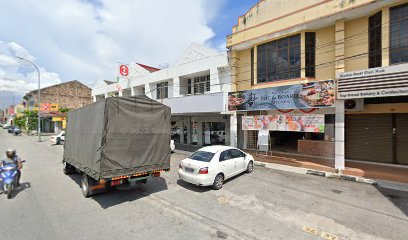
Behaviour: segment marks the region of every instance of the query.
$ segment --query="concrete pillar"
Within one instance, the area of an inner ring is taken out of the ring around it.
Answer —
[[[131,88],[131,96],[135,96],[135,87],[131,87],[130,90]]]
[[[305,51],[306,48],[305,43],[305,33],[303,30],[301,33],[301,78],[306,78],[306,71],[305,66],[306,68]]]
[[[344,100],[336,100],[335,103],[335,169],[341,171],[345,169],[345,117]]]
[[[341,172],[345,169],[345,117],[344,100],[336,100],[335,103],[335,169]],[[335,56],[336,60],[335,69],[336,75],[340,73],[345,71],[344,55],[345,51],[345,44],[344,40],[345,34],[345,20],[337,20],[335,26],[335,39],[336,43],[335,50]]]
[[[203,124],[202,122],[197,120],[196,123],[197,121],[197,145],[199,146],[203,146],[203,132],[204,134]]]
[[[94,95],[93,98],[93,102],[96,102],[96,95]]]
[[[180,78],[178,77],[174,77],[173,80],[172,89],[171,87],[172,91],[172,97],[179,97],[180,95]],[[170,92],[169,95],[171,95]]]
[[[233,147],[238,147],[237,144],[238,125],[237,120],[237,115],[235,111],[231,116],[230,114],[230,131],[229,135],[230,139],[230,143],[229,145]]]
[[[118,96],[121,97],[123,96],[123,91],[118,91]]]
[[[192,125],[191,116],[187,116],[185,121],[187,129],[187,144],[190,145],[191,145],[191,141],[192,137],[191,138],[192,130]]]
[[[220,76],[218,70],[218,68],[213,68],[211,69],[210,70],[210,92],[212,93],[216,92],[220,92],[221,90],[220,80]]]
[[[390,53],[389,49],[385,48],[389,46],[390,38],[389,30],[390,32],[390,23],[389,25],[390,13],[388,6],[387,8],[382,9],[382,48],[383,46],[382,55],[382,67],[389,66],[389,57],[390,59],[389,51]]]

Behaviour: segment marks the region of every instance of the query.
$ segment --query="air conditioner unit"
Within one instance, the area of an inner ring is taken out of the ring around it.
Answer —
[[[344,105],[346,113],[347,112],[360,112],[364,110],[364,99],[352,99],[348,100],[345,100]]]

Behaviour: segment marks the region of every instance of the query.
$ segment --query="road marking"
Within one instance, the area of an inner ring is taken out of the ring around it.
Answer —
[[[321,237],[327,240],[338,240],[340,239],[336,236],[332,234],[324,232],[322,232]]]
[[[314,235],[317,235],[317,230],[313,228],[304,226],[303,229],[304,231]]]
[[[228,200],[225,196],[221,196],[218,198],[218,202],[222,204],[225,203],[229,202],[228,201]]]

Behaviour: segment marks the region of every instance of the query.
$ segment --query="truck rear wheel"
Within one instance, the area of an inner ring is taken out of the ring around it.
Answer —
[[[90,188],[90,181],[88,175],[87,176],[84,172],[81,179],[81,184],[82,192],[85,198],[89,198],[92,194],[92,192]]]

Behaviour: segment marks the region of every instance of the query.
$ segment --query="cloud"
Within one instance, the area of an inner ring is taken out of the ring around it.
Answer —
[[[10,42],[7,44],[13,55],[15,56],[24,58],[30,61],[35,61],[35,58],[24,48],[18,44],[14,42]]]
[[[148,65],[157,66],[167,63],[174,63],[181,53],[192,42],[204,44],[214,36],[214,32],[208,25],[209,21],[214,19],[217,10],[217,6],[226,0],[176,0],[172,1],[164,0],[137,1],[131,0],[70,0],[48,1],[39,5],[37,0],[26,0],[24,1],[1,1],[0,6],[0,40],[9,41],[9,46],[14,55],[34,56],[40,64],[53,72],[57,72],[64,81],[77,79],[89,85],[100,79],[113,79],[116,74],[116,62],[140,62]],[[30,53],[24,51],[18,46],[28,49]]]
[[[31,61],[35,61],[35,57],[32,56],[29,51],[20,45],[14,42],[4,43],[6,42],[0,42],[0,91],[7,92],[11,92],[19,96],[35,89],[38,87],[38,74],[32,65],[15,57],[16,56],[21,56]],[[41,87],[44,87],[60,83],[61,79],[57,73],[48,71],[37,63],[40,72],[41,82]]]

